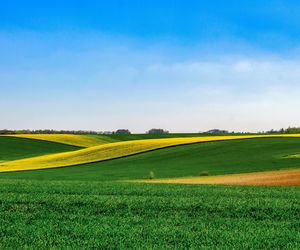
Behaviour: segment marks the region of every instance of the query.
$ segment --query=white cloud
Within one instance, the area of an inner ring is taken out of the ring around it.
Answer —
[[[1,128],[39,128],[108,130],[120,127],[127,127],[134,131],[141,132],[152,127],[161,127],[174,131],[191,132],[213,128],[222,128],[232,130],[241,130],[256,131],[290,126],[300,126],[300,114],[299,110],[300,100],[300,59],[269,56],[255,53],[251,56],[238,55],[229,51],[226,55],[219,56],[211,52],[211,56],[202,57],[200,53],[186,53],[177,48],[178,56],[172,54],[176,49],[153,46],[133,46],[129,43],[120,46],[110,39],[104,41],[92,40],[92,46],[86,45],[76,49],[76,43],[70,48],[64,44],[63,49],[58,45],[52,47],[49,43],[47,53],[34,50],[35,42],[31,46],[27,39],[28,50],[24,53],[19,49],[17,54],[1,49],[5,56],[0,59],[0,86],[2,90],[0,96],[1,112]],[[18,44],[18,39],[14,44],[14,48],[25,48]]]

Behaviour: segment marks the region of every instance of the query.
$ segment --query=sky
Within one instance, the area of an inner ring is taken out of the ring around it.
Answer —
[[[217,128],[232,131],[248,131],[255,132],[291,126],[300,126],[300,2],[289,0],[193,0],[160,0],[144,1],[140,0],[56,1],[10,1],[0,2],[0,129],[56,129],[110,131],[125,127],[135,133],[141,133],[153,128],[162,128],[174,132],[197,132]]]

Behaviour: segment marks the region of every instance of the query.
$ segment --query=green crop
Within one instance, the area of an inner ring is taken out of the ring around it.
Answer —
[[[300,247],[300,188],[264,187],[240,187],[150,184],[130,184],[98,182],[42,181],[26,181],[2,180],[0,187],[0,249],[18,249],[22,248],[41,249],[65,249],[100,248],[121,249],[186,249],[190,248],[223,249],[296,249]]]

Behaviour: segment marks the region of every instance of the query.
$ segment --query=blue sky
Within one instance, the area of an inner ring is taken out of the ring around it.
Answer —
[[[61,129],[112,130],[119,128],[128,128],[135,132],[142,132],[153,127],[161,127],[174,132],[194,132],[217,128],[241,131],[258,131],[291,126],[300,126],[299,106],[300,102],[300,60],[299,56],[300,40],[300,1],[267,1],[263,0],[227,1],[120,1],[25,1],[8,1],[0,4],[0,98],[1,112],[0,128],[15,129],[29,128],[34,129],[44,128]]]

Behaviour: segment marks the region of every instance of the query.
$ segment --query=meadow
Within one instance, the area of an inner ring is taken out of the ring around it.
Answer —
[[[131,249],[184,249],[190,248],[221,249],[298,249],[300,245],[300,192],[300,188],[256,187],[237,187],[157,184],[131,184],[102,182],[50,181],[30,181],[2,180],[0,188],[0,249],[8,249],[29,248],[36,249],[88,248]]]
[[[300,154],[300,138],[282,137],[280,138],[257,138],[234,140],[208,141],[197,143],[174,145],[115,159],[66,167],[25,171],[7,172],[0,173],[0,249],[58,249],[99,248],[122,249],[258,249],[300,249],[300,187],[279,187],[170,184],[148,183],[135,182],[149,179],[149,173],[153,171],[155,180],[162,178],[191,177],[199,176],[204,172],[211,176],[300,168],[300,158],[288,156]],[[71,153],[89,149],[55,142],[35,139],[8,137],[0,137],[0,162],[8,162],[24,158],[38,157],[69,152]],[[122,141],[121,138],[107,139],[102,137],[107,143],[99,146],[100,148],[112,142]],[[146,139],[136,135],[142,142]]]

